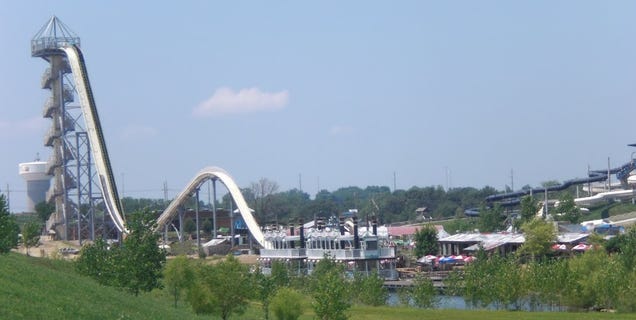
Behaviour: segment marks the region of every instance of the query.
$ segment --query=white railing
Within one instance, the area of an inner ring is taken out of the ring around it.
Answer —
[[[394,248],[381,248],[377,250],[349,249],[336,249],[332,250],[314,249],[307,249],[307,257],[313,259],[321,259],[326,254],[338,260],[363,259],[393,258],[395,257]]]
[[[333,249],[329,250],[325,249],[311,249],[295,248],[293,249],[260,249],[260,256],[264,258],[297,258],[320,259],[327,255],[337,260],[373,259],[391,258],[395,258],[395,248],[381,248],[377,250],[349,249]]]
[[[306,253],[304,248],[295,248],[293,249],[260,249],[260,256],[263,258],[306,258]]]

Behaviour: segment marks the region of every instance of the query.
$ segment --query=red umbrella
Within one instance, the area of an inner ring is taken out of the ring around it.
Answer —
[[[581,243],[572,248],[572,250],[579,251],[585,251],[591,248],[591,245],[588,245]]]
[[[565,244],[554,244],[552,247],[553,250],[567,250],[567,248]]]

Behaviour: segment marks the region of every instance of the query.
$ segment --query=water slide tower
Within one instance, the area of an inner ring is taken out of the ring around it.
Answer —
[[[55,205],[55,211],[47,224],[47,230],[54,230],[58,238],[65,240],[73,240],[94,239],[96,234],[100,233],[104,236],[109,236],[108,224],[110,220],[103,211],[99,212],[101,195],[91,157],[90,145],[85,123],[78,105],[75,102],[76,90],[69,62],[63,48],[80,45],[80,38],[56,17],[52,16],[48,21],[31,40],[31,56],[41,58],[50,64],[41,77],[41,88],[49,91],[51,96],[45,101],[42,113],[43,117],[51,120],[51,126],[44,138],[44,145],[52,148],[51,156],[44,165],[44,173],[54,177],[44,200]]]
[[[35,208],[37,204],[46,201],[46,194],[50,186],[51,175],[48,174],[46,169],[47,163],[37,160],[33,162],[19,163],[19,174],[27,181],[27,205],[26,212],[36,212]]]

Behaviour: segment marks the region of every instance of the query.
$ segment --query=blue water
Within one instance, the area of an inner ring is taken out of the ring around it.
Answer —
[[[485,308],[482,308],[478,306],[472,306],[466,302],[463,298],[458,296],[438,295],[436,300],[435,309],[454,309],[465,310],[484,309],[491,310],[504,309],[493,304]],[[522,303],[519,307],[520,310],[529,311],[568,311],[565,307],[542,305],[531,307],[529,303]],[[397,292],[390,292],[387,301],[387,305],[395,306],[400,304],[399,298]]]

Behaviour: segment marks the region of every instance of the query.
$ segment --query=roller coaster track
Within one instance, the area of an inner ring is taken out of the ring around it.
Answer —
[[[119,197],[100,122],[88,76],[83,55],[78,46],[68,46],[61,49],[65,52],[70,64],[80,102],[83,117],[84,117],[96,170],[99,177],[99,184],[106,207],[109,214],[120,232],[127,233],[123,211]],[[218,179],[226,186],[237,206],[240,213],[253,237],[261,246],[265,247],[264,235],[254,218],[251,211],[241,193],[239,188],[230,175],[223,169],[216,167],[206,167],[199,172],[189,183],[186,187],[170,204],[157,220],[157,227],[155,231],[158,231],[174,217],[179,206],[185,203],[192,193],[196,191],[202,184],[211,179]]]

